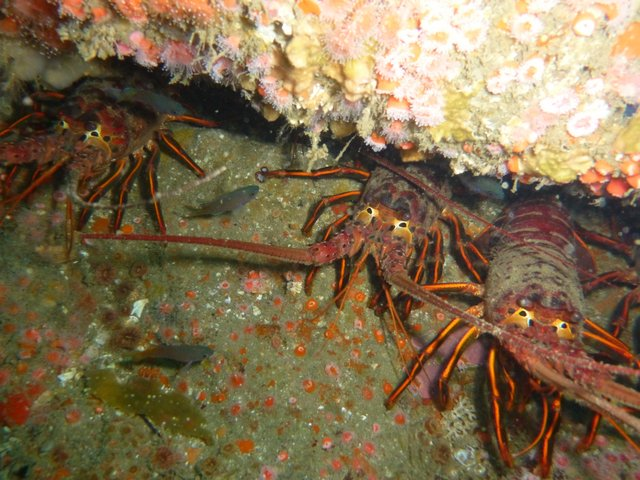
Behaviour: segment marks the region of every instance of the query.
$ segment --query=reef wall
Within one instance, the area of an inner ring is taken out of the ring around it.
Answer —
[[[312,137],[328,129],[340,137],[356,132],[376,151],[395,144],[407,160],[418,160],[434,149],[451,159],[452,171],[501,176],[510,172],[524,181],[568,183],[578,179],[596,194],[637,197],[640,186],[640,42],[639,1],[630,0],[560,1],[552,0],[484,1],[359,0],[15,0],[5,3],[0,29],[5,35],[30,40],[52,57],[76,50],[84,60],[130,57],[145,68],[163,67],[176,82],[187,82],[196,75],[206,75],[243,93],[270,120],[284,115],[293,125],[304,125]],[[26,56],[4,52],[16,66]]]

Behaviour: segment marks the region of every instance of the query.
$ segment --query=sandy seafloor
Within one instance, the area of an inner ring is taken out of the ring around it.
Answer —
[[[321,269],[313,288],[316,310],[300,287],[307,268],[205,247],[100,241],[85,245],[76,240],[70,259],[64,256],[64,202],[51,201],[51,192],[44,188],[1,227],[2,268],[0,272],[0,402],[14,402],[13,424],[0,428],[0,479],[118,478],[336,479],[377,478],[534,478],[535,450],[516,459],[517,469],[507,470],[497,457],[489,424],[487,395],[482,368],[469,367],[455,373],[451,382],[452,409],[441,412],[414,392],[406,392],[398,405],[388,412],[384,406],[385,388],[400,380],[402,364],[397,351],[382,322],[366,305],[372,290],[369,273],[360,274],[341,312],[331,302],[335,270],[331,266]],[[162,159],[159,179],[162,201],[169,233],[229,238],[300,247],[312,241],[300,233],[310,208],[323,195],[357,188],[357,182],[346,180],[270,180],[261,185],[257,199],[239,211],[211,219],[184,219],[185,206],[208,200],[221,192],[255,183],[254,174],[260,167],[281,168],[290,160],[286,146],[224,131],[177,126],[174,131],[186,150],[209,172],[224,164],[228,170],[205,184],[194,187],[192,174],[168,157]],[[211,443],[155,425],[156,432],[138,416],[130,415],[95,397],[87,388],[85,373],[110,368],[122,382],[134,376],[145,376],[183,394],[200,409]],[[556,446],[553,478],[639,479],[640,457],[606,424],[591,451],[578,455],[573,451],[588,418],[583,410],[569,409],[562,422]],[[125,365],[129,347],[146,348],[159,342],[209,345],[215,351],[211,359],[181,370],[165,365]],[[514,451],[525,446],[537,427],[538,411],[532,407],[509,425]],[[411,314],[428,339],[444,324],[433,307],[424,307]],[[125,220],[138,233],[155,231],[149,216],[139,204],[128,209]],[[622,290],[609,291],[591,300],[591,308],[611,309]],[[148,301],[139,318],[128,318],[135,301]],[[465,278],[448,257],[446,278]],[[484,212],[499,212],[500,204],[487,201],[477,205]],[[336,216],[330,211],[324,214],[316,233]],[[140,335],[122,336],[123,328],[131,328]],[[95,210],[94,219],[107,216],[108,210]],[[129,201],[139,202],[135,191]]]

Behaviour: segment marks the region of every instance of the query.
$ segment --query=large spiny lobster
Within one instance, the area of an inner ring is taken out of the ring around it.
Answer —
[[[640,393],[617,382],[614,375],[622,373],[637,377],[640,371],[602,363],[589,354],[585,342],[592,342],[609,360],[621,359],[638,367],[640,363],[617,337],[620,332],[608,333],[584,316],[584,299],[579,274],[590,277],[594,268],[589,253],[577,238],[567,212],[555,198],[542,196],[528,200],[519,201],[508,207],[494,229],[488,231],[475,241],[480,250],[487,253],[489,265],[484,285],[459,283],[428,286],[423,288],[441,292],[460,291],[480,296],[484,300],[467,311],[501,328],[491,333],[494,338],[487,355],[487,365],[493,422],[500,455],[508,466],[514,465],[503,420],[505,408],[512,409],[518,388],[540,394],[543,412],[540,431],[528,449],[540,442],[540,473],[544,478],[550,473],[553,442],[560,415],[561,396],[572,398],[597,413],[580,447],[585,448],[592,442],[600,417],[604,416],[637,449],[638,445],[624,432],[617,422],[621,422],[640,433],[640,419],[628,411],[640,412]],[[490,333],[476,322],[469,322],[465,316],[453,319],[420,353],[408,370],[408,375],[386,401],[390,408],[421,369],[424,362],[440,348],[447,337],[459,327],[465,330],[453,352],[442,369],[437,382],[437,398],[440,404],[446,404],[448,379],[465,348],[482,333]]]
[[[247,242],[196,237],[139,235],[84,235],[84,239],[99,238],[123,239],[145,241],[162,241],[201,244],[251,252],[297,264],[320,266],[340,260],[342,264],[340,277],[337,284],[338,296],[344,295],[349,286],[345,284],[346,271],[345,258],[353,259],[355,277],[367,258],[373,258],[378,272],[384,277],[385,265],[396,265],[406,274],[408,266],[422,261],[431,244],[437,249],[441,242],[438,219],[456,224],[457,218],[446,209],[445,199],[451,194],[449,184],[443,180],[435,182],[432,177],[433,170],[420,166],[410,166],[406,169],[415,177],[428,184],[436,194],[428,198],[422,191],[384,168],[374,169],[372,173],[360,169],[347,167],[329,168],[311,172],[271,171],[264,169],[255,175],[261,182],[270,177],[291,177],[320,178],[332,175],[344,175],[368,180],[363,192],[349,192],[324,199],[318,205],[302,231],[309,232],[321,210],[329,204],[346,199],[357,199],[351,210],[351,214],[343,216],[329,227],[322,241],[305,248],[281,247]],[[389,286],[384,283],[383,291],[392,316],[391,330],[398,335],[397,341],[401,355],[414,355],[402,346],[410,346],[406,330],[394,305]],[[313,277],[314,269],[307,278],[307,291]],[[422,265],[417,265],[418,277],[423,273]],[[438,278],[440,266],[436,266],[434,276]]]
[[[4,198],[0,203],[6,216],[24,199],[44,183],[49,181],[61,170],[68,170],[77,182],[77,193],[84,205],[74,226],[79,230],[87,222],[93,205],[111,189],[116,193],[116,205],[111,230],[116,232],[121,226],[128,193],[137,176],[143,177],[147,195],[160,231],[166,234],[166,227],[158,199],[156,171],[161,147],[177,158],[201,178],[206,174],[177,143],[166,126],[167,122],[184,122],[213,128],[217,123],[188,115],[179,103],[145,88],[120,87],[116,82],[104,80],[86,80],[64,93],[42,92],[34,95],[33,99],[39,109],[22,117],[0,131],[0,137],[11,138],[0,142],[0,165],[7,169],[2,190]],[[22,167],[32,167],[30,175],[26,175],[26,184],[21,190],[13,191]]]
[[[582,343],[582,298],[576,272],[575,247],[569,221],[564,217],[551,220],[547,229],[539,229],[546,223],[533,224],[542,233],[534,235],[535,242],[528,242],[527,231],[518,210],[506,215],[507,220],[498,230],[503,235],[507,229],[517,230],[492,249],[491,261],[514,260],[512,250],[522,255],[524,249],[536,259],[529,265],[524,265],[520,256],[518,265],[537,270],[518,272],[520,282],[511,282],[491,275],[491,271],[506,273],[508,265],[492,264],[486,286],[473,284],[464,291],[485,294],[486,304],[464,311],[446,302],[431,291],[442,289],[438,284],[419,285],[410,275],[407,267],[415,251],[423,251],[420,244],[428,239],[438,218],[454,219],[447,211],[447,190],[442,184],[436,185],[422,166],[409,166],[401,169],[381,159],[375,160],[383,166],[373,170],[363,194],[350,196],[359,198],[350,217],[336,222],[322,241],[305,248],[280,247],[234,240],[166,235],[136,235],[84,234],[84,240],[100,239],[187,243],[252,252],[289,262],[318,266],[357,255],[357,269],[366,256],[373,256],[378,271],[385,281],[419,301],[429,302],[457,316],[427,348],[429,356],[454,328],[463,327],[468,330],[445,367],[446,374],[440,385],[446,386],[446,381],[468,341],[484,333],[495,339],[489,360],[494,376],[492,383],[492,405],[500,453],[509,466],[513,463],[501,422],[501,394],[498,384],[498,374],[512,380],[505,366],[497,367],[496,359],[499,354],[529,374],[526,388],[537,388],[547,384],[559,400],[560,394],[577,400],[608,419],[640,432],[640,419],[625,409],[640,410],[640,393],[615,381],[614,375],[640,376],[640,369],[600,363],[587,353]],[[633,358],[625,345],[590,322],[591,337],[628,362]],[[551,422],[544,421],[540,436],[547,451],[541,458],[543,473],[548,473],[550,466],[550,448],[559,415],[559,409]],[[422,367],[422,354],[410,369],[408,377],[388,400],[389,407]],[[324,176],[321,171],[309,174],[277,172],[260,173],[269,176]],[[522,323],[522,309],[536,305],[536,317],[530,312],[531,325]],[[459,251],[479,281],[480,276],[468,261],[469,253],[461,243]],[[560,244],[549,246],[544,238],[546,234],[558,235]],[[572,289],[564,295],[559,282],[571,282]],[[485,257],[472,245],[470,250],[479,258]],[[389,289],[384,292],[393,312]],[[558,247],[562,254],[553,253],[549,259],[546,255]],[[353,175],[353,169],[339,170]],[[534,290],[528,281],[536,279]],[[547,397],[543,395],[544,405],[549,406]],[[497,288],[490,298],[486,293]],[[331,200],[321,203],[315,212]],[[558,207],[549,214],[563,211]],[[341,230],[330,236],[339,225]]]

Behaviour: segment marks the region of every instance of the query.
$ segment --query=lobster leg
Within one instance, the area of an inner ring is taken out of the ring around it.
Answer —
[[[157,194],[158,185],[156,171],[159,158],[159,148],[154,144],[152,144],[147,165],[147,170],[146,172],[148,193],[151,199],[151,206],[156,219],[159,230],[162,234],[166,234],[166,226]]]
[[[473,327],[468,327],[467,331],[466,331],[457,343],[454,350],[447,361],[438,378],[438,387],[437,402],[442,409],[446,408],[449,399],[448,388],[448,382],[452,374],[455,367],[459,361],[462,355],[469,344],[476,340],[479,334],[478,328]]]
[[[157,136],[159,144],[169,149],[170,152],[178,158],[201,178],[206,176],[205,172],[187,153],[179,144],[168,131],[164,131],[160,130]]]
[[[179,122],[191,124],[196,126],[200,126],[208,128],[215,128],[220,126],[220,122],[205,119],[189,115],[165,115],[164,120],[170,122]]]
[[[399,397],[413,381],[422,369],[424,364],[438,349],[444,342],[451,332],[464,325],[464,322],[459,318],[453,318],[438,334],[430,343],[423,348],[414,360],[405,377],[401,382],[389,395],[385,401],[385,407],[390,410],[395,404]]]
[[[40,186],[46,182],[58,172],[65,164],[65,162],[60,162],[55,164],[41,174],[37,179],[21,192],[11,197],[0,202],[0,207],[11,203],[11,205],[6,211],[2,213],[4,216],[8,215],[17,207],[19,203]],[[0,226],[2,223],[4,218],[0,218]]]
[[[32,112],[27,114],[20,118],[1,130],[0,131],[0,137],[6,136],[14,130],[19,126],[29,120],[35,118],[42,117],[45,115],[41,112]]]
[[[323,197],[316,205],[311,215],[301,230],[307,236],[311,235],[311,230],[317,221],[324,209],[331,205],[347,200],[353,200],[357,201],[361,195],[361,191],[357,190],[358,191],[349,191],[334,195]]]
[[[268,177],[291,178],[310,178],[314,179],[323,178],[334,176],[353,176],[362,180],[367,180],[371,174],[366,170],[348,167],[328,167],[311,171],[289,170],[276,170],[270,171],[266,168],[262,168],[261,171],[256,174],[256,178],[261,182],[265,181]]]
[[[456,317],[447,324],[429,344],[423,348],[415,358],[412,365],[409,369],[406,376],[387,398],[385,404],[387,409],[392,408],[401,394],[412,382],[423,367],[425,362],[437,351],[452,332],[465,325],[461,318]],[[469,341],[473,336],[477,336],[478,330],[474,327],[469,327],[457,345],[453,353],[450,357],[448,364],[442,372],[439,381],[439,395],[451,374],[452,371]],[[481,314],[483,306],[477,305],[471,307],[464,312],[468,316]]]
[[[469,244],[466,240],[467,235],[460,223],[459,219],[452,213],[446,210],[442,218],[448,222],[452,226],[455,239],[455,244],[459,254],[469,272],[473,275],[474,279],[478,282],[482,281],[481,275],[477,271],[473,264],[467,251],[467,245]],[[471,251],[486,265],[489,263],[487,259],[474,247]]]
[[[561,407],[561,397],[559,393],[555,392],[554,397],[551,401],[550,409],[551,411],[551,417],[549,422],[546,427],[546,430],[542,437],[540,451],[540,457],[539,461],[540,465],[540,476],[544,478],[548,477],[551,469],[552,452],[553,448],[553,443],[560,417]],[[544,402],[550,401],[546,397],[542,397]]]
[[[613,335],[617,336],[620,332],[628,324],[629,320],[630,309],[639,304],[640,304],[640,287],[636,287],[636,288],[627,294],[624,298],[622,302],[622,308],[620,313],[616,319],[613,323],[614,329]]]
[[[583,331],[583,335],[593,339],[617,353],[630,363],[635,363],[640,367],[640,360],[635,358],[629,350],[628,347],[617,338],[621,331],[618,327],[611,334],[589,320],[585,318],[585,325],[597,333],[592,333],[588,331]],[[589,424],[587,431],[577,446],[577,451],[585,451],[591,447],[595,438],[602,417],[601,413],[595,412]],[[609,421],[632,445],[636,445],[634,441],[628,436],[624,430],[618,427],[613,420],[609,419]]]
[[[615,335],[609,333],[588,319],[584,319],[584,323],[588,330],[583,330],[582,335],[596,341],[602,345],[610,349],[630,363],[634,363],[640,368],[640,359],[638,359],[632,354],[627,346],[617,338],[618,330]]]
[[[583,290],[587,293],[601,286],[611,285],[611,283],[634,284],[638,282],[637,274],[632,270],[627,269],[625,270],[617,270],[601,274],[592,279],[588,282],[583,284]]]
[[[118,205],[113,220],[113,231],[119,230],[121,226],[126,205],[129,189],[144,161],[144,155],[141,151],[137,153],[130,155],[129,158],[132,164],[123,181],[119,188],[117,204]]]
[[[83,200],[90,205],[86,205],[80,213],[75,229],[82,229],[88,220],[91,212],[91,205],[100,199],[107,191],[109,187],[121,177],[127,162],[127,159],[122,158],[117,161],[112,173],[106,179],[96,186],[86,199]]]
[[[487,360],[487,370],[490,388],[491,398],[491,407],[493,424],[499,451],[502,459],[509,468],[514,466],[513,458],[509,450],[508,442],[508,438],[503,427],[502,418],[502,412],[500,402],[501,397],[498,382],[497,372],[499,367],[497,360],[497,346],[493,341],[489,350]]]
[[[268,177],[291,178],[322,178],[340,175],[349,176],[354,176],[360,179],[366,180],[370,177],[370,173],[364,170],[347,167],[329,167],[308,172],[304,171],[288,170],[276,170],[270,171],[264,167],[256,175],[257,181],[264,182]],[[305,236],[309,236],[314,225],[325,208],[336,203],[348,200],[353,200],[357,201],[361,196],[362,192],[358,191],[350,191],[322,198],[316,205],[311,215],[304,225],[302,231]],[[322,241],[328,241],[334,231],[340,226],[350,219],[350,215],[344,215],[331,224],[324,234]],[[336,287],[336,291],[340,292],[346,283],[346,259],[341,259]],[[312,268],[308,273],[305,280],[305,291],[309,296],[313,281],[317,272],[317,268]]]

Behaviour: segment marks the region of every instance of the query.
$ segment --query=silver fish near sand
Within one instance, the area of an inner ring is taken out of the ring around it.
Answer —
[[[161,345],[153,346],[143,351],[133,352],[131,356],[127,360],[128,362],[139,363],[148,362],[152,363],[158,361],[165,361],[189,365],[200,362],[212,355],[214,351],[208,347],[203,345],[174,344],[172,345]]]
[[[191,212],[185,218],[207,217],[220,215],[231,212],[243,206],[250,201],[255,198],[260,188],[255,185],[249,185],[221,195],[209,202],[204,203],[196,207],[186,206]]]

